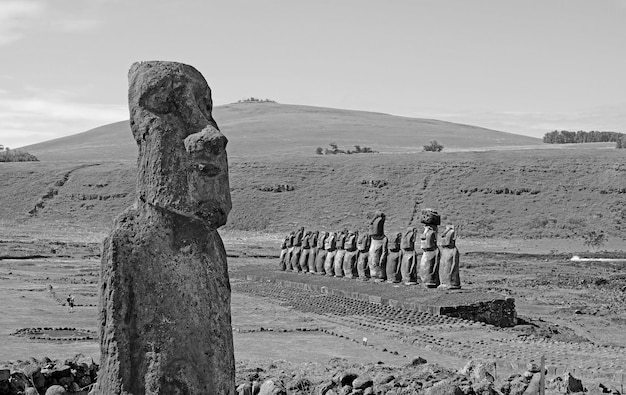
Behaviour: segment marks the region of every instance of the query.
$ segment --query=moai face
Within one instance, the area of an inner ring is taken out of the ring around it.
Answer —
[[[226,149],[227,140],[212,117],[212,102],[210,88],[200,73],[194,67],[174,62],[142,62],[133,64],[129,72],[129,100],[131,129],[139,147],[137,188],[140,200],[165,210],[203,222],[212,230],[224,224],[231,207]]]

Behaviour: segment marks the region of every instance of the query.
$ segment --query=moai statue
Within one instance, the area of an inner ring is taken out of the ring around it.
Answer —
[[[401,246],[402,252],[401,269],[400,269],[402,281],[405,285],[413,285],[417,284],[416,255],[415,251],[416,235],[416,229],[413,227],[409,227],[402,237]]]
[[[388,240],[384,233],[385,214],[381,212],[376,212],[375,216],[370,225],[370,237],[371,239],[369,252],[368,263],[371,278],[378,282],[384,281],[386,278],[385,266],[388,249]]]
[[[307,231],[304,235],[302,241],[302,250],[300,258],[299,265],[302,271],[302,273],[307,274],[309,271],[308,262],[311,249],[310,242],[311,232]]]
[[[295,246],[295,232],[291,232],[288,237],[287,246],[287,253],[285,258],[287,267],[286,270],[289,271],[293,271],[294,269],[292,263],[293,262],[292,257],[294,252]]]
[[[316,274],[325,275],[325,261],[327,253],[325,247],[326,241],[329,235],[329,232],[322,231],[318,237],[317,248],[317,252],[315,260]]]
[[[439,275],[440,283],[439,288],[448,289],[460,289],[461,285],[459,271],[459,267],[460,253],[456,246],[456,231],[454,225],[447,225],[445,230],[440,236],[440,254]]]
[[[304,227],[300,227],[295,233],[294,242],[294,247],[291,256],[291,265],[294,271],[300,272],[302,270],[300,266],[300,258],[302,251],[302,241],[305,233],[304,231]]]
[[[386,275],[388,283],[400,283],[400,277],[401,247],[402,233],[397,233],[392,239],[389,244],[389,248],[386,261]]]
[[[324,271],[326,276],[334,276],[334,259],[337,251],[336,246],[337,234],[331,231],[325,241],[325,245],[326,255],[324,263]]]
[[[308,261],[309,273],[316,273],[316,262],[315,264],[317,254],[319,249],[317,244],[318,244],[319,231],[315,231],[311,233],[309,243],[311,248],[310,249]]]
[[[357,248],[358,252],[357,265],[357,271],[359,280],[363,281],[367,281],[370,277],[368,259],[369,261],[369,252],[371,239],[369,233],[365,231],[360,233],[357,239]]]
[[[419,272],[422,284],[428,288],[436,288],[439,284],[439,278],[438,274],[439,268],[439,250],[437,244],[437,229],[440,222],[440,216],[435,210],[429,209],[422,209],[420,222],[425,225],[424,231],[420,238],[420,245],[423,252],[420,263]]]
[[[344,246],[345,240],[348,234],[347,229],[339,233],[337,237],[336,247],[337,249],[334,259],[334,277],[344,277],[343,268],[343,261],[345,256],[345,252]]]
[[[226,148],[227,140],[220,132],[211,114],[212,104],[210,89],[202,75],[191,66],[173,62],[150,61],[132,64],[129,73],[129,94],[130,126],[139,149],[137,187],[135,204],[118,216],[109,235],[103,243],[99,291],[99,333],[101,357],[97,383],[91,393],[99,395],[146,394],[235,394],[235,370],[230,309],[230,288],[225,249],[216,229],[225,224],[231,207]]]
[[[356,270],[358,254],[357,245],[358,232],[354,231],[350,231],[347,236],[344,243],[345,255],[343,259],[343,273],[345,278],[353,279],[356,275]]]
[[[289,238],[288,234],[283,240],[281,246],[281,250],[279,258],[279,269],[283,271],[285,271],[287,266],[285,258],[286,258],[287,254],[287,245]]]

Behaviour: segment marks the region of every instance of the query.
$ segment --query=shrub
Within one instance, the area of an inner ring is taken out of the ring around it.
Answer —
[[[323,154],[323,148],[321,147],[317,147],[316,150],[316,154],[321,155]]]
[[[0,162],[16,162],[35,161],[39,160],[33,155],[24,151],[18,150],[12,150],[6,149],[8,150],[0,152]]]
[[[604,233],[601,231],[597,232],[592,230],[593,231],[588,231],[582,234],[585,246],[590,247],[594,250],[602,246],[606,241]]]
[[[432,140],[428,145],[424,145],[423,148],[424,151],[431,152],[439,152],[443,150],[444,146],[440,144],[435,140]]]

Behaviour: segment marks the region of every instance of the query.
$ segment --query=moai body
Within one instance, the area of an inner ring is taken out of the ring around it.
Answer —
[[[385,266],[388,249],[388,240],[384,233],[384,229],[385,217],[384,213],[377,212],[371,223],[370,230],[370,243],[368,261],[369,270],[371,278],[378,282],[384,281],[386,277]]]
[[[337,250],[335,254],[334,261],[334,277],[344,277],[343,268],[343,262],[346,252],[344,248],[345,241],[347,236],[347,231],[343,231],[338,234],[336,245]]]
[[[344,243],[345,254],[343,260],[343,273],[345,278],[353,279],[356,275],[356,270],[358,255],[357,244],[358,232],[350,231],[347,236]]]
[[[96,395],[185,394],[235,394],[235,371],[230,309],[230,290],[225,249],[216,228],[225,224],[231,207],[225,139],[211,115],[212,105],[210,89],[201,74],[191,66],[170,62],[142,62],[133,64],[129,73],[129,101],[131,129],[139,148],[136,203],[116,218],[113,228],[103,244],[99,301],[101,362],[97,384],[91,393]]]
[[[302,270],[300,266],[300,259],[302,251],[302,242],[304,235],[304,227],[302,227],[295,232],[294,239],[293,248],[291,256],[291,265],[294,271],[300,272]]]
[[[439,288],[448,289],[457,289],[461,288],[461,284],[459,270],[460,254],[458,249],[456,246],[456,231],[454,225],[448,225],[440,237],[439,247],[440,251],[439,276],[440,283]]]
[[[325,241],[325,247],[326,255],[324,263],[324,272],[326,276],[334,276],[334,259],[337,251],[336,244],[337,234],[331,231]]]
[[[295,270],[294,269],[292,265],[292,258],[295,246],[294,244],[295,242],[295,232],[291,232],[288,237],[287,246],[287,251],[285,259],[286,261],[286,266],[287,266],[286,270],[291,271]]]
[[[368,259],[369,261],[369,252],[371,237],[366,231],[361,233],[357,239],[357,248],[358,252],[357,265],[357,271],[359,280],[366,281],[370,279]]]
[[[403,236],[401,244],[402,256],[400,273],[401,271],[402,282],[406,285],[413,285],[417,284],[416,255],[415,247],[416,239],[416,229],[413,227],[409,227]]]
[[[281,245],[281,250],[279,258],[279,269],[283,271],[285,271],[287,267],[286,259],[287,255],[287,247],[289,236],[286,236],[283,240],[283,241]]]
[[[299,265],[303,273],[305,274],[309,272],[308,261],[309,263],[309,257],[311,249],[310,240],[311,236],[311,232],[307,231],[304,235],[302,241],[302,250],[300,258]]]
[[[397,233],[392,239],[389,244],[389,248],[386,261],[386,275],[388,283],[399,283],[401,278],[400,274],[401,252],[401,247],[402,233]]]
[[[428,288],[436,288],[439,284],[439,251],[437,243],[437,230],[440,223],[440,217],[438,213],[431,209],[422,209],[421,221],[425,226],[424,231],[420,238],[420,246],[423,252],[420,263],[419,273],[422,284]]]
[[[317,248],[317,252],[315,260],[316,274],[321,274],[321,275],[325,274],[325,270],[324,266],[327,252],[325,248],[326,240],[330,233],[322,231],[318,237]]]
[[[311,235],[309,243],[311,248],[310,249],[308,260],[309,273],[316,273],[317,270],[316,265],[316,258],[319,250],[318,243],[319,231],[314,231]]]

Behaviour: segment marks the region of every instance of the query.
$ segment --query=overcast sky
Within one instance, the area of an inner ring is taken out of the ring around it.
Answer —
[[[268,98],[284,103],[363,110],[473,124],[494,129],[540,137],[552,129],[626,131],[626,0],[319,0],[311,1],[289,0],[184,0],[0,0],[0,143],[13,148],[79,132],[127,118],[127,71],[132,62],[143,60],[175,60],[193,65],[204,75],[212,89],[215,105],[230,103],[249,96]]]

